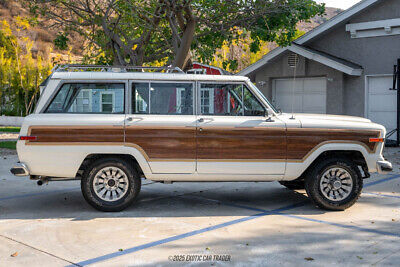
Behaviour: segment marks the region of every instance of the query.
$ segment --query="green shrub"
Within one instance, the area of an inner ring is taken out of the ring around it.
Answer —
[[[0,148],[4,148],[16,150],[16,143],[18,142],[14,141],[2,141],[4,142],[0,142]]]
[[[0,132],[6,132],[19,133],[21,128],[19,127],[2,126],[1,126],[0,127]]]

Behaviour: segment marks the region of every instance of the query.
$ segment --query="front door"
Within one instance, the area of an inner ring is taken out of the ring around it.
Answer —
[[[134,147],[139,149],[148,162],[153,173],[161,174],[164,173],[189,174],[195,172],[196,164],[196,117],[194,114],[194,83],[190,82],[139,82],[131,82],[131,111],[129,115],[128,113],[125,131],[125,145]]]
[[[201,174],[216,174],[281,175],[285,173],[286,157],[286,133],[285,124],[276,118],[272,120],[266,120],[265,109],[258,100],[244,84],[238,83],[200,83],[198,93],[199,110],[197,134],[197,172]]]

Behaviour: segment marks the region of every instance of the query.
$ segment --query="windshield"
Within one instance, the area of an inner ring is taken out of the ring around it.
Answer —
[[[280,113],[265,96],[250,80],[248,83],[253,90],[257,93],[259,93],[257,94],[263,98],[263,99],[275,113]]]

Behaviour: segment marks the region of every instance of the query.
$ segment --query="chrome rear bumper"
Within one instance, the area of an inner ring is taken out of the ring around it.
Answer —
[[[16,176],[27,176],[29,175],[29,171],[25,164],[23,163],[19,163],[19,162],[15,164],[10,170],[11,173]]]
[[[384,160],[382,161],[378,161],[377,164],[378,173],[383,174],[385,174],[391,172],[393,169],[392,164],[389,162]]]

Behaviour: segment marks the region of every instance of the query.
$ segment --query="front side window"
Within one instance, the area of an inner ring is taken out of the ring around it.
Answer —
[[[222,84],[203,83],[199,89],[199,98],[200,112],[202,115],[233,116],[264,116],[265,112],[265,109],[246,86],[242,84]]]
[[[63,85],[53,100],[45,111],[47,113],[95,113],[116,114],[120,114],[124,113],[124,102],[125,88],[124,84],[112,84],[90,83],[85,84],[81,83],[68,83]]]
[[[133,114],[151,114],[168,115],[172,114],[179,115],[193,115],[193,83],[167,83],[162,82],[140,83],[132,83],[132,100]]]

